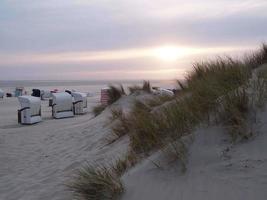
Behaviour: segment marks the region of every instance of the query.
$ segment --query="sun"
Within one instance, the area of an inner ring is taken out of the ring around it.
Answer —
[[[154,54],[155,57],[159,58],[159,59],[164,61],[171,62],[175,61],[179,58],[186,54],[186,52],[181,48],[177,48],[179,47],[168,45],[166,45],[155,49],[153,54]]]

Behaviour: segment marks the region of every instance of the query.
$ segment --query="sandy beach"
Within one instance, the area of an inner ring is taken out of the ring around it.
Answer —
[[[267,11],[267,0],[155,0],[112,0],[46,0],[0,0],[0,200],[267,200]]]
[[[98,98],[88,98],[89,105],[88,114],[71,118],[57,120],[51,119],[51,111],[46,100],[42,102],[44,122],[30,126],[18,125],[16,120],[17,99],[13,98],[0,100],[0,134],[0,164],[0,199],[7,200],[65,200],[72,199],[71,193],[67,190],[65,185],[70,181],[74,172],[86,162],[99,163],[109,163],[124,154],[128,147],[128,138],[124,137],[107,146],[107,139],[111,134],[110,110],[108,109],[94,119],[90,111],[91,107],[96,104]],[[188,158],[187,173],[182,173],[179,166],[179,161],[171,165],[165,163],[165,159],[161,152],[154,154],[123,175],[122,180],[125,186],[125,192],[122,197],[123,200],[144,200],[151,199],[155,200],[192,199],[226,199],[231,200],[240,199],[249,200],[253,199],[264,200],[267,194],[267,175],[266,171],[267,163],[267,137],[264,133],[267,129],[267,112],[259,114],[258,132],[252,140],[232,146],[228,136],[224,134],[222,127],[204,127],[197,130],[192,135],[194,142],[190,145]],[[128,110],[134,97],[124,97],[112,106],[120,106]],[[159,167],[154,164],[158,163]]]
[[[105,138],[109,132],[106,115],[102,115],[94,119],[90,112],[91,107],[96,104],[97,99],[92,97],[88,99],[88,113],[84,115],[71,118],[56,120],[51,118],[51,109],[48,105],[48,101],[42,101],[42,108],[43,122],[33,125],[25,126],[17,124],[17,110],[19,106],[18,102],[16,98],[6,98],[0,101],[0,175],[0,199],[7,200],[60,200],[72,199],[65,186],[73,173],[73,171],[79,167],[85,162],[102,162],[106,159],[114,157],[125,149],[125,141],[120,144],[107,146]]]

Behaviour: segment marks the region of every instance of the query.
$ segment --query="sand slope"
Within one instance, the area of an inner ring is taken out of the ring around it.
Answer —
[[[123,200],[146,200],[150,199],[157,200],[173,200],[177,199],[192,200],[196,199],[209,200],[226,200],[251,200],[255,199],[260,200],[265,200],[267,195],[267,137],[266,133],[267,127],[267,112],[261,114],[261,121],[258,125],[259,128],[255,138],[243,143],[234,145],[229,144],[229,139],[220,127],[205,127],[195,132],[195,136],[194,143],[189,147],[188,170],[183,174],[179,168],[179,162],[169,165],[165,165],[159,153],[148,158],[161,165],[162,170],[155,166],[151,161],[147,160],[136,167],[123,176],[123,180],[126,186],[126,192],[123,197]]]
[[[111,135],[110,109],[105,110],[102,114],[95,118],[90,114],[67,119],[55,120],[51,118],[51,110],[47,106],[48,102],[43,102],[43,115],[45,120],[41,123],[31,126],[23,126],[17,124],[16,112],[18,103],[15,98],[0,100],[0,200],[69,200],[73,198],[64,185],[68,182],[76,169],[86,162],[108,163],[125,153],[128,147],[128,140],[126,136],[107,146],[107,140]],[[221,127],[204,127],[194,132],[194,142],[189,146],[188,168],[185,174],[181,173],[179,161],[168,165],[159,151],[126,173],[122,178],[125,185],[125,191],[122,200],[172,200],[179,199],[192,200],[196,199],[209,200],[219,199],[239,200],[265,200],[267,195],[267,137],[265,133],[267,129],[267,112],[263,112],[259,117],[260,121],[255,137],[246,142],[232,145]],[[149,97],[142,95],[135,97],[124,97],[112,106],[113,108],[122,107],[124,111],[128,111],[136,98],[141,100]],[[96,103],[96,99],[89,98],[89,111]],[[151,160],[159,164],[161,168],[156,167]]]

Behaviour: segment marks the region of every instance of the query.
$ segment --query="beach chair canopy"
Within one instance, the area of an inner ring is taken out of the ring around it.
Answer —
[[[160,88],[154,88],[153,87],[152,92],[157,95],[169,96],[173,96],[174,94],[174,92],[168,89]]]
[[[41,106],[41,102],[39,98],[38,97],[28,96],[19,96],[18,99],[22,108],[26,108],[27,106],[30,110],[31,117],[32,116],[39,115],[40,113]]]
[[[68,90],[65,90],[66,93],[72,94],[72,91]]]
[[[86,93],[76,92],[72,92],[72,96],[74,97],[74,103],[79,102],[79,101],[83,102],[83,107],[86,108],[87,106],[87,94]]]
[[[43,99],[48,98],[52,97],[51,96],[51,92],[47,90],[41,90],[41,96]]]
[[[52,97],[53,101],[52,102],[52,106],[56,106],[56,111],[59,112],[67,111],[72,110],[73,104],[72,100],[72,96],[69,94],[65,92],[60,92],[62,93],[52,93]]]
[[[21,96],[25,93],[24,87],[16,87],[15,91],[15,95],[16,97]]]
[[[32,89],[32,92],[31,96],[40,97],[41,97],[41,91],[38,89]]]

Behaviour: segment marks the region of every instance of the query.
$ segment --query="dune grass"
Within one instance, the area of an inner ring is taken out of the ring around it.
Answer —
[[[128,89],[131,95],[132,94],[136,92],[142,91],[142,87],[137,85],[132,85],[134,86],[129,86]]]
[[[112,104],[122,97],[122,96],[126,94],[122,85],[118,86],[116,86],[110,85],[108,91],[108,95],[109,99],[108,101],[108,105],[102,105],[104,104],[96,105],[95,108],[94,106],[92,111],[94,114],[94,116],[96,116],[102,113],[102,111],[104,111],[107,106]]]
[[[242,89],[249,81],[252,75],[252,70],[255,64],[261,64],[265,63],[266,45],[264,49],[242,60],[233,59],[228,57],[224,58],[219,58],[205,62],[201,62],[193,64],[193,69],[186,78],[185,82],[178,82],[179,85],[184,95],[171,101],[167,105],[161,106],[162,104],[153,102],[150,104],[146,104],[139,102],[136,103],[131,113],[120,121],[119,128],[114,130],[119,130],[120,134],[128,134],[130,141],[130,145],[133,151],[139,154],[147,154],[155,149],[162,149],[169,145],[171,141],[179,141],[182,137],[191,133],[194,128],[204,122],[210,123],[215,117],[211,117],[218,114],[218,107],[222,107],[224,111],[219,114],[224,116],[220,118],[221,123],[225,126],[232,137],[234,141],[236,137],[248,137],[250,133],[247,130],[245,126],[249,109],[248,105],[249,103],[247,89]],[[177,154],[184,164],[184,154],[187,152],[183,150],[181,155]],[[152,109],[154,105],[160,107],[156,112]]]
[[[112,127],[112,131],[113,133],[116,137],[116,139],[117,139],[127,134],[130,130],[130,124],[129,126],[130,121],[128,119],[125,114],[122,113],[119,117],[118,115],[117,121],[118,120],[115,126]]]
[[[219,58],[211,61],[195,63],[192,70],[186,78],[185,82],[178,82],[178,85],[181,89],[184,95],[175,99],[170,99],[168,104],[162,104],[167,101],[158,100],[147,103],[136,101],[132,111],[126,115],[120,110],[113,111],[112,116],[118,121],[117,125],[113,128],[113,133],[119,137],[127,134],[130,139],[130,150],[125,157],[119,159],[110,167],[94,167],[89,165],[85,166],[78,172],[75,180],[69,187],[76,197],[82,199],[104,200],[107,199],[118,199],[123,191],[123,186],[119,178],[128,169],[136,164],[141,156],[146,156],[155,150],[162,150],[169,149],[168,154],[171,158],[180,160],[182,165],[183,170],[186,170],[187,157],[187,148],[182,139],[185,136],[189,135],[198,125],[214,120],[223,125],[234,141],[240,139],[248,139],[253,133],[248,121],[252,112],[256,113],[258,108],[264,109],[267,98],[267,69],[263,70],[255,77],[251,79],[252,75],[252,70],[267,62],[267,47],[264,43],[262,48],[258,51],[246,57],[242,60],[237,60],[230,58]],[[112,86],[110,95],[112,103],[119,99],[125,93],[123,87],[118,88]],[[133,87],[131,93],[141,90],[149,92],[152,90],[149,82],[144,82],[143,87]]]
[[[251,76],[251,70],[249,66],[244,65],[242,61],[236,60],[229,58],[224,59],[218,58],[217,60],[194,64],[194,68],[192,72],[187,76],[186,80],[187,84],[186,89],[191,95],[190,100],[192,103],[192,107],[195,111],[196,116],[200,119],[205,119],[209,120],[211,114],[215,109],[218,105],[217,103],[217,99],[231,91],[232,91],[245,84]]]
[[[80,169],[77,174],[73,182],[68,185],[69,190],[73,192],[74,198],[82,200],[109,200],[118,199],[122,193],[124,189],[122,183],[119,178],[117,174],[113,172],[111,168],[108,168],[104,166],[99,166],[97,167],[87,164]]]
[[[150,93],[151,93],[151,85],[149,81],[144,81],[143,83],[142,90],[147,92]]]
[[[260,46],[262,47],[258,50],[245,56],[244,61],[243,61],[245,65],[249,66],[253,69],[254,69],[265,63],[267,63],[267,44],[265,43],[264,43]]]
[[[108,93],[109,101],[108,99],[108,104],[110,105],[117,101],[119,99],[124,95],[126,94],[124,89],[122,85],[118,86],[116,86],[110,85],[109,88]]]
[[[174,100],[174,97],[173,96],[165,95],[155,95],[153,98],[149,99],[145,102],[148,106],[152,107],[156,107],[161,105],[165,103],[166,102],[168,102]]]
[[[123,175],[126,171],[132,167],[137,164],[140,159],[136,153],[132,151],[128,151],[124,157],[117,159],[113,165],[112,170],[119,176]]]
[[[255,105],[258,108],[263,110],[265,108],[265,104],[267,100],[267,77],[263,74],[266,73],[266,76],[267,74],[267,70],[263,70],[256,78],[257,79],[252,80],[250,84],[251,92],[250,96],[251,96],[252,99],[251,100]]]
[[[151,93],[152,89],[151,90],[151,85],[149,81],[143,81],[143,85],[141,86],[136,85],[128,87],[130,94],[131,94],[142,91],[149,93]]]
[[[104,105],[100,105],[102,104],[94,106],[92,111],[95,117],[102,113],[105,109],[107,107]]]
[[[157,117],[150,112],[150,108],[141,102],[137,101],[134,106],[132,113],[130,113],[130,117],[128,118],[129,130],[128,134],[130,138],[130,145],[133,150],[134,151],[138,153],[146,153],[157,146],[161,146],[161,141],[158,139],[162,136],[159,135],[163,133],[160,130],[161,127]]]
[[[217,99],[221,96],[226,94],[231,91],[236,89],[247,82],[250,75],[248,68],[238,61],[227,58],[225,61],[221,59],[204,63],[199,63],[195,64],[194,70],[188,75],[185,89],[189,95],[182,98],[177,99],[171,103],[163,107],[155,113],[151,113],[151,108],[149,108],[139,102],[137,102],[128,120],[128,127],[131,145],[134,151],[148,152],[156,147],[160,148],[168,144],[164,141],[169,141],[169,139],[176,140],[189,133],[203,120],[208,120],[211,113],[215,111],[215,109],[218,104]]]
[[[111,115],[110,120],[113,121],[121,117],[122,117],[123,113],[122,109],[120,108],[115,108],[111,109]]]
[[[169,163],[175,162],[175,161],[179,160],[181,164],[181,169],[183,173],[186,172],[187,168],[187,157],[188,149],[185,143],[180,139],[176,140],[170,141],[165,149],[162,149],[163,152],[166,157],[168,157]]]
[[[234,142],[240,137],[242,139],[247,138],[245,139],[249,138],[250,134],[251,134],[247,129],[247,117],[249,113],[249,95],[247,90],[248,89],[244,87],[232,92],[225,95],[221,103],[221,108],[222,106],[223,110],[221,113],[220,111],[221,119],[221,120],[231,136]]]

